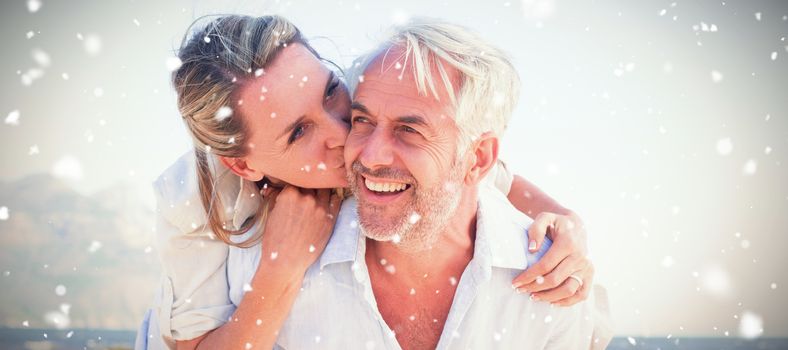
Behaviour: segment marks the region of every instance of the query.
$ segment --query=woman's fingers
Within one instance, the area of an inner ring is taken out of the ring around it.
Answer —
[[[532,293],[531,298],[536,301],[540,301],[553,302],[567,298],[575,295],[577,291],[581,288],[581,284],[576,280],[572,278],[568,278],[563,281],[560,285],[556,287],[546,291],[537,293]]]
[[[576,275],[582,276],[583,284],[574,294],[570,296],[553,302],[553,304],[566,307],[571,306],[588,298],[591,287],[593,284],[594,270],[593,265],[590,264],[586,270],[576,273]]]
[[[547,235],[549,229],[555,225],[556,215],[552,213],[544,212],[538,215],[528,230],[528,239],[529,237],[528,249],[531,253],[538,251],[542,246],[544,239]]]
[[[582,260],[584,259],[578,255],[570,255],[562,260],[553,270],[538,278],[533,282],[523,285],[518,288],[518,291],[533,293],[553,289],[561,285],[573,272],[581,270],[586,266]]]
[[[534,266],[530,266],[522,273],[513,280],[513,288],[518,288],[525,285],[529,285],[537,282],[537,279],[546,275],[554,269],[567,257],[572,253],[572,249],[566,245],[555,243],[550,248]]]

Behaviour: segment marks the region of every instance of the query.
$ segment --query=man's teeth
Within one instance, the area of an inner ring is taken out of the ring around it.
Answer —
[[[365,184],[369,190],[379,192],[398,192],[406,189],[407,185],[402,183],[374,182],[368,179],[365,179]]]

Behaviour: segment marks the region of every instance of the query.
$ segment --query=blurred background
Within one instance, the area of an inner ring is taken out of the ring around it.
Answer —
[[[0,327],[0,341],[6,349],[14,338],[28,348],[51,348],[82,336],[78,348],[121,344],[138,325],[156,290],[159,266],[154,240],[154,205],[150,182],[190,146],[169,80],[176,50],[191,21],[205,14],[283,14],[301,28],[321,54],[344,66],[381,39],[389,25],[425,14],[463,24],[510,53],[523,81],[521,100],[503,142],[502,158],[517,172],[584,217],[589,229],[590,249],[597,268],[596,281],[608,287],[619,347],[641,347],[656,339],[679,347],[679,339],[730,338],[751,345],[766,338],[788,337],[787,258],[788,237],[788,1],[630,1],[620,0],[372,1],[332,0],[279,1],[17,0],[0,3],[0,92]]]

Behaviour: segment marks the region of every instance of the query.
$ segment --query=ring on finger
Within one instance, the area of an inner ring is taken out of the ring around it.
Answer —
[[[578,289],[582,288],[584,284],[584,282],[582,278],[576,275],[571,275],[567,278],[569,278],[573,279],[579,283],[579,285]]]

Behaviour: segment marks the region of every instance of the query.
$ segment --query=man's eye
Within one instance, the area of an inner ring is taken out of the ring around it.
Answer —
[[[402,130],[408,133],[418,133],[418,131],[411,127],[407,126],[402,126]]]
[[[351,124],[363,123],[367,123],[368,121],[368,119],[364,117],[360,116],[357,116],[352,118]]]

